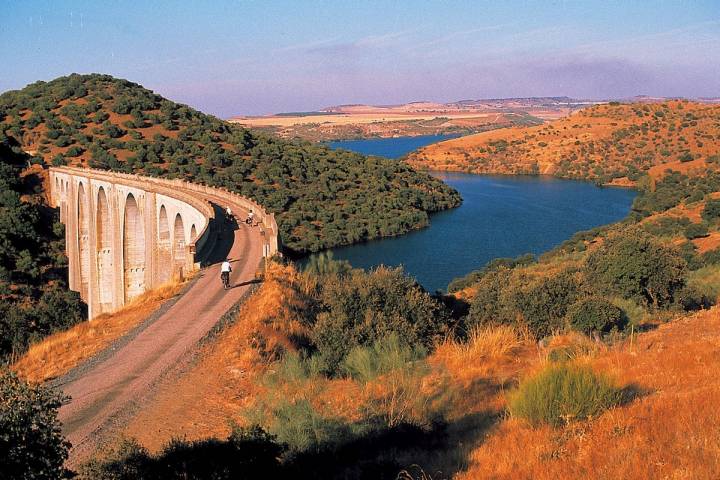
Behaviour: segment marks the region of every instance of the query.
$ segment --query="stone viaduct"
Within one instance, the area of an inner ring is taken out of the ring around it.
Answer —
[[[224,220],[221,213],[227,204],[246,211],[252,209],[261,231],[263,242],[263,256],[268,257],[278,252],[278,229],[274,217],[253,201],[229,191],[194,183],[89,169],[66,167],[52,167],[49,173],[51,206],[60,209],[60,218],[66,227],[66,246],[69,263],[69,287],[79,293],[88,306],[89,319],[118,309],[134,298],[175,278],[182,277],[200,267],[200,263],[209,257],[214,247],[216,234]]]

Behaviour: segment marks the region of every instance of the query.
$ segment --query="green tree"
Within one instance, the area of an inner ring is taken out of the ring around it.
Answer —
[[[572,329],[588,334],[608,332],[614,328],[621,329],[623,328],[627,320],[622,310],[606,299],[599,297],[588,297],[580,300],[570,307],[567,314],[568,323]]]
[[[330,373],[337,373],[345,357],[355,346],[371,346],[377,340],[396,332],[409,345],[422,345],[429,349],[447,328],[448,315],[443,305],[434,299],[412,279],[404,275],[401,268],[394,269],[380,267],[370,273],[358,269],[345,276],[329,276],[322,287],[320,295],[321,311],[313,328],[312,338]]]
[[[656,308],[668,306],[673,300],[674,294],[685,285],[686,262],[675,249],[662,245],[647,235],[638,231],[622,233],[605,240],[604,244],[589,256],[586,265],[586,273],[590,286],[600,291],[638,300]]]
[[[0,471],[6,479],[43,479],[54,480],[67,477],[67,473],[62,466],[67,458],[70,445],[62,436],[60,423],[57,419],[57,412],[62,403],[62,398],[56,393],[40,385],[32,386],[20,379],[7,369],[0,370]]]

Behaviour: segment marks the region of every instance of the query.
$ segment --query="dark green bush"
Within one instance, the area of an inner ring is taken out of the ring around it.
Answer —
[[[606,299],[599,297],[588,297],[580,300],[570,307],[567,314],[567,319],[571,328],[586,334],[599,333],[606,333],[610,331],[614,328],[620,330],[623,328],[627,321],[624,312],[619,308]]]
[[[509,284],[512,271],[507,268],[499,268],[482,276],[479,282],[475,284],[476,293],[472,300],[468,316],[466,320],[466,329],[469,330],[472,326],[479,325],[512,323],[514,320],[512,309],[507,299],[512,292]]]
[[[344,359],[353,348],[360,346],[371,346],[374,342],[395,332],[409,345],[430,348],[447,329],[448,314],[443,305],[428,294],[412,279],[404,275],[401,268],[394,269],[380,267],[370,273],[355,269],[349,275],[328,277],[324,283],[320,294],[321,310],[313,328],[312,339],[319,353],[324,359],[330,374],[338,373]]]
[[[720,248],[719,248],[705,252],[701,255],[701,260],[704,265],[720,264]]]
[[[476,325],[493,324],[515,324],[520,322],[527,326],[535,337],[541,338],[564,326],[564,319],[568,306],[575,302],[579,294],[580,284],[574,272],[565,271],[544,278],[528,278],[523,275],[514,275],[512,270],[503,267],[488,273],[475,285],[476,294],[471,303],[469,314],[465,321],[465,328],[468,330]]]
[[[63,400],[57,393],[40,385],[32,386],[21,380],[13,373],[3,368],[0,372],[0,470],[2,478],[15,479],[43,479],[54,480],[67,477],[63,465],[68,456],[69,444],[62,435],[61,426],[57,418],[57,411]]]
[[[559,426],[568,422],[582,420],[598,416],[604,411],[620,403],[622,398],[621,391],[607,377],[596,374],[588,367],[575,366],[567,363],[551,364],[534,376],[523,381],[517,390],[509,395],[508,404],[511,415],[527,420],[533,426],[544,424]]]
[[[675,249],[662,245],[640,231],[618,235],[607,239],[603,245],[590,255],[586,263],[586,274],[590,285],[602,293],[616,294],[626,298],[632,298],[656,308],[668,306],[673,302],[673,296],[685,283],[684,277],[687,266],[685,261]]]
[[[686,227],[684,233],[686,238],[690,240],[698,238],[707,237],[709,233],[707,225],[701,223],[697,224],[693,223]]]
[[[188,442],[175,439],[165,446],[161,453],[152,455],[134,440],[124,440],[116,447],[107,451],[103,455],[95,457],[80,468],[79,477],[84,480],[133,480],[198,479],[232,480],[240,478],[276,478],[280,475],[281,467],[279,459],[286,448],[274,438],[259,427],[255,426],[248,428],[235,428],[226,441],[211,439]]]
[[[682,163],[686,163],[691,161],[694,160],[694,156],[690,153],[685,153],[679,157],[680,162]]]
[[[563,323],[568,307],[574,303],[579,294],[579,283],[572,272],[562,272],[561,273],[543,280],[527,289],[514,293],[514,302],[532,334],[537,338],[544,337],[563,327]]]
[[[448,286],[448,292],[453,293],[473,285],[481,280],[483,276],[500,268],[506,268],[511,269],[517,266],[529,265],[537,261],[533,254],[527,254],[514,258],[496,258],[487,263],[482,269],[471,272],[463,277],[452,280]]]
[[[717,221],[720,217],[720,199],[711,199],[706,202],[704,209],[701,214],[703,219],[709,222]]]

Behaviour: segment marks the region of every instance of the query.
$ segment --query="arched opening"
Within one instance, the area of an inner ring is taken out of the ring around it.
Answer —
[[[142,216],[135,198],[132,194],[128,194],[126,202],[124,215],[123,246],[124,278],[125,302],[143,293],[145,289],[145,237]]]
[[[108,200],[104,188],[100,187],[98,193],[96,227],[97,249],[98,285],[99,295],[100,313],[109,312],[113,310],[113,296],[114,284],[113,279],[114,271],[113,246],[112,239],[113,229],[111,223],[111,218]]]
[[[178,213],[175,218],[173,232],[173,243],[172,247],[173,265],[173,272],[179,274],[183,274],[186,258],[186,244],[183,220],[180,214]]]
[[[159,269],[158,274],[158,279],[160,283],[164,283],[170,280],[172,272],[171,265],[171,254],[170,233],[168,217],[166,209],[163,204],[160,209],[158,221],[158,265]]]
[[[90,276],[90,259],[89,236],[89,201],[83,183],[79,183],[78,192],[78,242],[80,266],[80,295],[83,300],[89,301],[88,295]]]
[[[195,224],[192,224],[190,234],[190,243],[195,242],[197,239],[197,233]]]

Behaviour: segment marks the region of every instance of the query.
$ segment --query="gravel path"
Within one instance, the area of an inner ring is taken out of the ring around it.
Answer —
[[[69,465],[74,466],[92,454],[107,435],[127,422],[128,418],[152,392],[152,388],[165,373],[175,369],[190,358],[201,340],[207,335],[226,312],[242,299],[250,288],[262,256],[262,241],[260,228],[242,224],[233,231],[229,225],[217,240],[212,257],[218,260],[226,255],[231,259],[233,270],[231,277],[233,288],[224,291],[219,276],[220,264],[215,263],[203,269],[182,296],[168,303],[141,325],[100,354],[53,383],[72,399],[60,409],[59,418],[63,425],[63,432],[73,445]],[[226,200],[209,198],[215,203],[224,207]],[[234,212],[242,213],[241,206],[230,204]]]

